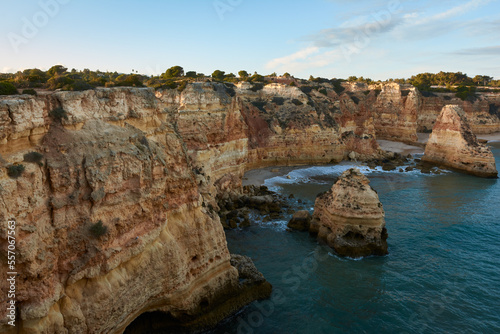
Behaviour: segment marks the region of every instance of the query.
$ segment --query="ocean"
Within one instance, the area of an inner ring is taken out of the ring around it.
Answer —
[[[500,181],[496,179],[484,179],[450,171],[439,174],[423,174],[418,171],[406,172],[374,170],[362,166],[358,166],[369,178],[372,186],[378,193],[385,210],[389,250],[389,256],[352,259],[337,257],[330,248],[321,244],[306,232],[288,231],[286,225],[290,215],[281,220],[262,222],[258,216],[254,216],[255,222],[251,227],[225,231],[230,252],[250,256],[257,267],[273,286],[273,295],[270,300],[254,302],[216,328],[213,333],[500,333]],[[289,200],[294,210],[305,209],[312,212],[316,195],[331,188],[335,177],[357,164],[344,163],[334,166],[315,166],[296,169],[287,174],[266,179],[265,183],[270,189],[286,196],[293,194],[295,198]],[[500,168],[500,143],[490,143],[493,153]]]

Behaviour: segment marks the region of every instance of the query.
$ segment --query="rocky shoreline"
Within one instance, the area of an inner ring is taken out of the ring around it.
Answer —
[[[160,312],[178,319],[210,312],[205,306],[216,308],[218,297],[239,283],[238,270],[232,265],[223,228],[249,224],[245,209],[248,205],[270,217],[279,217],[282,208],[275,197],[259,187],[243,190],[242,181],[245,171],[264,167],[332,164],[347,160],[404,172],[409,167],[437,171],[402,153],[385,153],[376,139],[416,143],[418,130],[434,124],[444,99],[426,99],[413,87],[393,83],[371,87],[364,85],[336,87],[329,83],[306,82],[294,87],[283,84],[260,86],[249,83],[229,84],[209,82],[187,84],[184,90],[137,88],[101,88],[79,92],[60,91],[40,96],[0,96],[0,219],[16,218],[18,228],[18,291],[19,327],[25,332],[44,332],[119,333],[143,313]],[[474,101],[450,100],[463,107],[471,122],[472,132],[489,133],[500,130],[500,120],[490,107],[500,103],[488,96]],[[2,228],[0,247],[8,245]],[[11,329],[0,319],[0,332]],[[0,287],[5,290],[7,280],[3,272]],[[5,310],[0,310],[0,318],[5,320]]]

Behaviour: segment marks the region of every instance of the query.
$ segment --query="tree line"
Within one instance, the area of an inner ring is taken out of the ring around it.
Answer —
[[[152,87],[157,89],[164,88],[183,90],[188,82],[195,81],[204,81],[208,80],[232,83],[243,81],[255,83],[271,82],[279,76],[275,73],[267,75],[262,75],[255,72],[251,74],[244,69],[235,74],[216,69],[210,76],[194,71],[186,71],[180,66],[169,67],[163,74],[156,76],[150,76],[139,74],[134,70],[128,74],[113,72],[94,71],[87,69],[80,71],[74,69],[70,70],[62,65],[56,65],[45,71],[36,68],[23,70],[16,73],[0,73],[0,95],[8,95],[20,93],[29,94],[36,94],[36,89],[79,91],[101,87]],[[464,91],[464,87],[468,87],[468,91],[475,90],[475,87],[481,86],[500,87],[500,80],[493,80],[493,77],[485,75],[477,75],[472,78],[461,72],[441,72],[437,73],[421,73],[406,79],[390,79],[385,81],[411,84],[423,91],[445,90],[459,92]],[[308,81],[317,82],[332,82],[336,85],[343,81],[358,82],[364,82],[368,84],[381,83],[368,78],[351,76],[346,79],[327,79],[310,76]],[[280,77],[292,86],[305,80],[296,79],[287,72]],[[442,86],[437,88],[432,86]]]

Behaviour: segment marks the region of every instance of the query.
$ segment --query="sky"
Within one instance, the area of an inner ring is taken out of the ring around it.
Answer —
[[[377,0],[169,0],[158,1],[148,0],[26,0],[20,1],[0,0],[0,72],[12,72],[29,68],[47,69],[56,64],[72,68],[130,73],[134,70],[147,75],[157,75],[178,64],[186,70],[210,74],[217,69],[236,74],[240,70],[262,74],[287,72],[297,77],[346,78],[353,75],[378,80],[393,78],[406,78],[422,72],[463,72],[471,76],[488,75],[500,80],[500,0],[443,0],[439,1]]]

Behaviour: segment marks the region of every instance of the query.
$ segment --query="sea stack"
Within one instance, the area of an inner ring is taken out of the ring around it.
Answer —
[[[383,207],[376,192],[369,184],[370,180],[357,169],[349,169],[341,175],[339,179],[329,191],[317,197],[310,229],[311,233],[318,234],[318,238],[323,240],[340,255],[356,258],[374,255],[387,255],[387,231],[385,227],[385,215]]]
[[[442,110],[436,121],[425,150],[425,154],[421,160],[433,163],[443,165],[466,173],[482,177],[497,178],[497,171],[494,157],[491,151],[486,145],[479,143],[476,137],[472,132],[466,116],[462,108],[456,105],[447,105]]]

